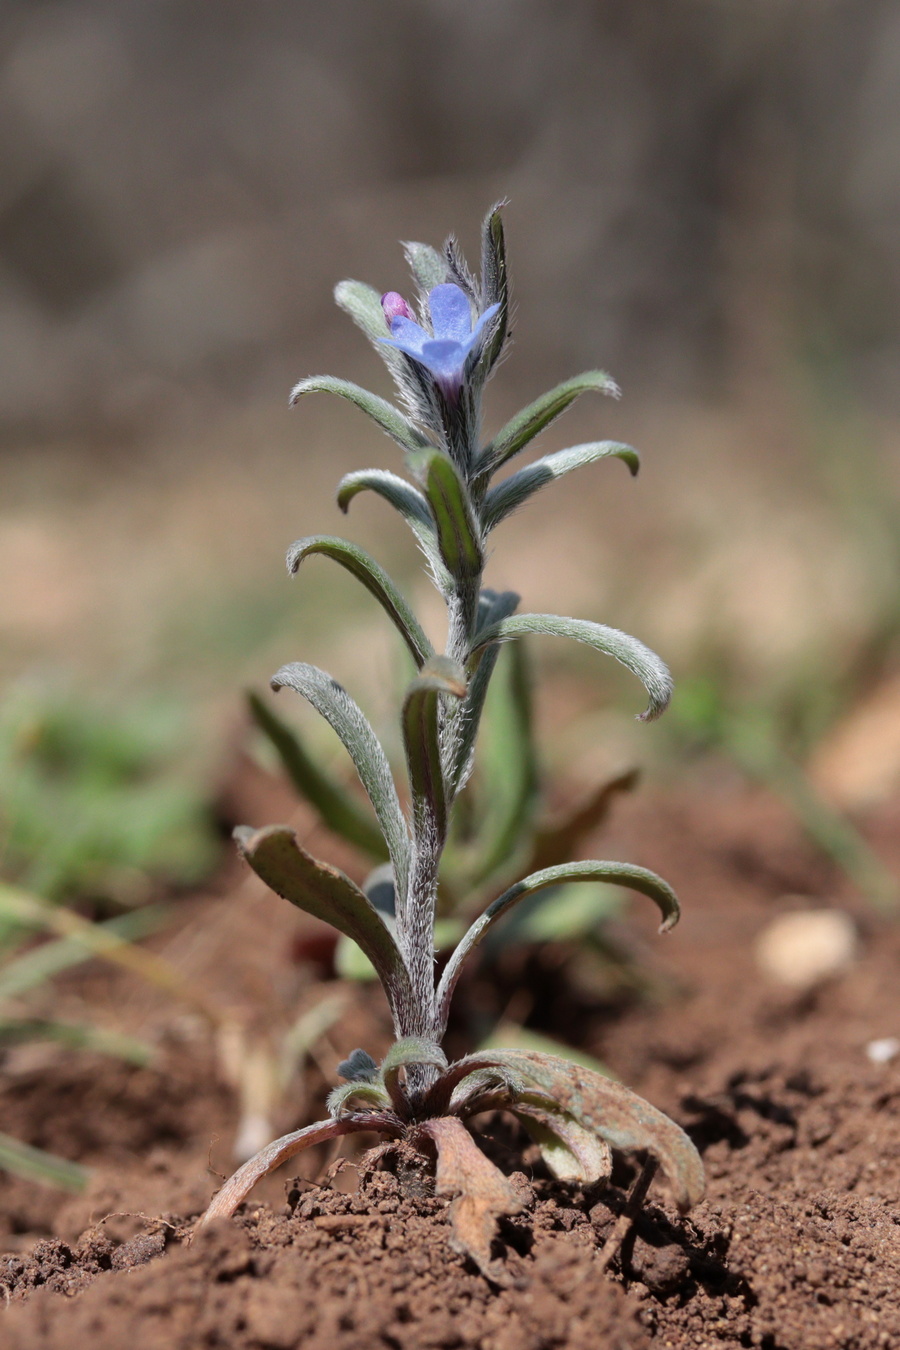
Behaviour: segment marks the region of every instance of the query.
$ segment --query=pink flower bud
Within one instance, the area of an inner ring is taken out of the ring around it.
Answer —
[[[391,291],[384,294],[381,298],[381,303],[389,329],[395,318],[402,317],[410,320],[414,319],[413,313],[405,300],[399,293]]]

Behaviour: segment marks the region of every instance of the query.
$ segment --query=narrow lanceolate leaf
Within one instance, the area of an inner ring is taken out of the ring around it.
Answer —
[[[380,428],[405,450],[412,451],[428,448],[431,443],[400,410],[378,396],[348,381],[329,376],[314,376],[302,380],[293,388],[290,398],[291,405],[296,404],[303,395],[315,392],[329,392],[348,400],[367,414]]]
[[[463,698],[466,692],[465,672],[447,657],[433,657],[423,668],[420,674],[409,686],[403,705],[402,722],[417,839],[424,839],[432,827],[440,839],[445,838],[448,815],[448,800],[441,757],[441,695]]]
[[[314,806],[328,828],[373,858],[386,859],[388,855],[387,845],[375,821],[353,797],[311,758],[294,729],[290,727],[253,691],[247,694],[248,706],[255,722],[277,751],[284,769],[297,792]]]
[[[261,879],[278,894],[299,908],[334,927],[358,944],[372,963],[385,987],[392,1009],[408,1005],[411,996],[408,973],[394,941],[383,922],[366,897],[342,871],[313,858],[298,844],[295,833],[290,827],[274,825],[256,831],[242,826],[235,833],[242,855]]]
[[[676,1205],[684,1214],[702,1199],[705,1189],[705,1177],[702,1161],[692,1141],[676,1123],[622,1084],[558,1057],[535,1052],[513,1051],[475,1053],[453,1067],[461,1072],[494,1065],[515,1069],[574,1118],[583,1128],[605,1140],[613,1149],[625,1152],[647,1150],[658,1160],[667,1176]]]
[[[333,536],[311,536],[295,542],[288,551],[287,563],[290,573],[295,574],[303,560],[314,554],[320,554],[331,558],[356,577],[379,602],[399,631],[418,667],[433,654],[433,647],[406,600],[390,577],[370,555],[351,542]]]
[[[592,370],[562,383],[527,406],[512,418],[485,449],[482,460],[484,475],[492,474],[516,454],[557,417],[562,413],[584,392],[595,391],[618,398],[619,392],[614,380],[604,372]]]
[[[508,330],[509,288],[504,233],[501,211],[507,202],[501,201],[494,205],[486,215],[482,229],[482,301],[485,309],[496,303],[500,305],[493,330],[482,357],[485,373],[489,372],[500,355]]]
[[[436,1194],[456,1197],[449,1208],[454,1245],[472,1258],[484,1274],[499,1284],[509,1283],[509,1277],[500,1264],[491,1260],[491,1246],[498,1218],[520,1212],[522,1204],[510,1182],[483,1154],[461,1121],[451,1116],[427,1120],[418,1126],[419,1131],[431,1139],[437,1149]]]
[[[415,279],[424,294],[448,280],[448,268],[445,258],[431,245],[409,241],[402,244],[403,251]]]
[[[464,784],[471,770],[475,742],[488,690],[500,649],[499,642],[477,648],[481,654],[477,667],[470,680],[468,691],[457,722],[457,741],[453,763],[454,787],[458,792]],[[514,592],[497,593],[487,589],[482,591],[479,600],[477,632],[489,629],[514,612],[521,598]]]
[[[90,1172],[79,1164],[31,1146],[7,1134],[0,1134],[0,1169],[41,1184],[77,1193],[84,1190],[90,1179]]]
[[[591,1183],[608,1178],[611,1172],[612,1162],[610,1146],[593,1132],[585,1129],[569,1112],[553,1109],[554,1104],[548,1099],[536,1094],[524,1094],[507,1108],[516,1116],[539,1147],[543,1158],[551,1173],[559,1180]]]
[[[351,1101],[363,1102],[376,1108],[391,1109],[391,1100],[386,1090],[378,1084],[365,1081],[349,1082],[334,1089],[328,1094],[327,1107],[330,1117],[340,1118]]]
[[[439,1009],[446,1009],[463,963],[492,926],[526,896],[547,887],[569,882],[600,881],[624,886],[646,895],[656,903],[663,917],[660,932],[668,931],[677,923],[680,912],[677,897],[668,883],[651,871],[633,864],[604,861],[584,861],[564,864],[531,874],[511,887],[493,902],[470,928],[456,949],[444,972],[437,996]]]
[[[649,696],[649,706],[638,718],[643,721],[654,720],[665,711],[672,695],[672,680],[669,670],[661,659],[640,641],[621,631],[589,621],[544,614],[526,614],[510,616],[478,633],[473,644],[473,653],[492,642],[505,641],[530,634],[543,634],[566,637],[583,643],[611,656],[641,680]]]
[[[637,475],[640,460],[637,453],[631,446],[611,441],[603,441],[578,445],[546,456],[517,472],[488,491],[481,513],[482,526],[487,530],[493,529],[497,524],[524,503],[543,486],[578,468],[606,458],[617,458],[625,462],[633,475]]]
[[[275,690],[288,686],[308,700],[333,728],[347,750],[373,806],[394,866],[399,895],[405,896],[410,846],[409,834],[386,756],[370,724],[356,703],[337,681],[319,668],[303,663],[293,663],[282,668],[270,681]]]
[[[370,1131],[397,1137],[400,1132],[399,1122],[387,1112],[367,1112],[319,1122],[281,1137],[268,1145],[241,1167],[222,1187],[198,1222],[197,1227],[202,1227],[213,1221],[231,1217],[259,1180],[283,1163],[309,1147],[350,1133]]]
[[[362,470],[345,475],[338,484],[337,501],[340,509],[346,514],[354,497],[366,490],[373,491],[396,509],[407,521],[420,543],[428,550],[436,547],[435,528],[427,500],[422,492],[397,475],[385,470]]]
[[[433,518],[441,557],[451,575],[458,580],[467,580],[479,576],[485,565],[480,533],[468,491],[457,469],[448,456],[436,451],[419,453],[409,461],[420,476]]]

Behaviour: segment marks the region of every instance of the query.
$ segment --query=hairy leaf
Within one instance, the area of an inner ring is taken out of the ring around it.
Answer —
[[[637,639],[618,630],[586,620],[543,614],[512,615],[478,633],[473,644],[473,653],[491,642],[506,641],[529,634],[544,634],[566,637],[583,643],[613,657],[641,680],[649,696],[649,704],[638,720],[652,721],[665,711],[672,694],[672,679],[667,667],[657,655]]]
[[[198,1222],[198,1229],[216,1220],[231,1217],[259,1180],[296,1154],[319,1143],[352,1133],[371,1131],[397,1137],[399,1133],[399,1122],[388,1112],[367,1112],[319,1122],[281,1137],[268,1145],[242,1166],[222,1187]]]
[[[448,279],[448,268],[445,258],[435,249],[429,245],[412,241],[402,243],[403,251],[415,279],[422,293],[426,294],[436,286],[445,283]]]
[[[488,212],[482,226],[482,302],[485,309],[496,303],[501,306],[493,325],[493,329],[481,358],[482,374],[486,375],[493,368],[502,350],[508,330],[509,284],[503,225],[501,211],[507,202],[499,201]]]
[[[423,840],[432,825],[440,839],[445,838],[448,816],[448,800],[445,786],[441,752],[440,699],[442,695],[463,698],[466,692],[465,672],[447,657],[433,657],[422,669],[421,674],[409,685],[403,706],[402,721],[417,840]]]
[[[380,496],[404,516],[426,553],[436,550],[436,536],[432,517],[427,500],[422,492],[397,475],[385,470],[372,469],[353,472],[344,476],[338,485],[337,500],[340,509],[346,514],[352,499],[362,491],[369,490]]]
[[[294,575],[305,558],[315,554],[322,554],[337,562],[359,580],[380,603],[397,628],[407,645],[417,666],[421,666],[433,653],[433,647],[410,607],[391,578],[370,555],[351,542],[333,536],[310,536],[294,543],[288,551],[287,562],[289,571]]]
[[[585,1129],[570,1113],[556,1109],[551,1101],[536,1094],[522,1094],[510,1109],[539,1147],[543,1158],[551,1173],[559,1180],[589,1183],[608,1178],[611,1174],[612,1162],[610,1146],[593,1132]]]
[[[595,391],[615,397],[619,396],[618,387],[609,375],[600,371],[592,371],[569,379],[543,395],[523,409],[510,420],[486,448],[482,457],[482,474],[491,475],[523,448],[541,431],[563,412],[584,392]]]
[[[405,1114],[408,1106],[405,1093],[400,1085],[400,1072],[412,1066],[428,1066],[443,1070],[447,1069],[447,1057],[437,1043],[416,1037],[408,1037],[395,1042],[388,1051],[380,1067],[379,1076],[395,1107],[401,1114]]]
[[[676,1204],[684,1214],[702,1199],[705,1188],[703,1164],[695,1147],[684,1131],[669,1118],[622,1084],[555,1056],[525,1051],[486,1051],[469,1056],[453,1067],[459,1072],[496,1065],[518,1071],[587,1130],[597,1135],[615,1149],[627,1152],[647,1150],[659,1161],[668,1178]]]
[[[499,1218],[520,1212],[522,1204],[508,1179],[482,1153],[460,1120],[447,1116],[425,1121],[417,1128],[433,1141],[437,1150],[436,1194],[456,1196],[449,1209],[454,1245],[472,1258],[483,1273],[496,1282],[507,1283],[508,1279],[500,1264],[491,1261],[491,1245]]]
[[[604,441],[578,445],[546,456],[517,472],[488,491],[481,513],[482,526],[487,530],[493,529],[497,524],[526,501],[544,485],[580,467],[611,457],[623,460],[635,476],[639,468],[639,456],[632,447],[618,442]]]
[[[363,411],[389,436],[406,451],[416,451],[430,447],[431,443],[401,411],[380,397],[351,382],[330,376],[314,376],[302,380],[293,388],[290,398],[291,405],[295,405],[303,395],[315,392],[328,392],[348,400]],[[382,316],[383,336],[387,331]]]
[[[287,725],[254,691],[247,694],[248,705],[255,722],[274,747],[291,782],[301,796],[315,807],[325,824],[335,833],[374,858],[386,858],[388,854],[386,842],[375,822],[350,794],[311,758],[295,730]]]
[[[411,1005],[412,996],[406,967],[393,939],[379,916],[363,893],[338,869],[315,860],[298,844],[295,833],[290,827],[274,825],[256,831],[242,826],[235,833],[241,852],[258,876],[278,894],[306,912],[336,928],[357,943],[373,964],[385,988],[393,1011]]]
[[[470,928],[458,946],[446,968],[438,991],[437,1000],[440,1009],[446,1010],[463,963],[488,930],[522,898],[545,887],[558,885],[565,882],[600,881],[626,886],[646,895],[656,903],[664,917],[659,931],[668,931],[677,921],[680,913],[677,897],[668,883],[654,873],[637,865],[604,861],[584,861],[559,865],[528,876],[508,889],[492,903]]]
[[[416,473],[420,475],[433,518],[441,557],[450,574],[459,581],[469,580],[479,576],[484,566],[484,558],[480,535],[468,490],[452,460],[441,451],[419,453],[410,461]]]
[[[399,895],[405,896],[408,872],[410,843],[407,827],[385,753],[364,714],[339,683],[319,668],[303,663],[293,663],[282,668],[272,679],[272,688],[290,687],[308,700],[333,728],[347,750],[373,806],[386,841],[397,881]]]
[[[498,642],[479,648],[481,655],[476,669],[469,682],[469,687],[457,723],[457,741],[453,765],[454,786],[458,792],[464,784],[470,772],[475,742],[489,686],[500,650]],[[480,595],[476,632],[489,628],[513,613],[521,598],[514,592],[497,593],[486,588]]]
[[[348,1082],[332,1090],[327,1097],[327,1110],[332,1118],[340,1118],[349,1102],[354,1099],[378,1108],[391,1109],[391,1099],[386,1090],[377,1083],[365,1081]]]

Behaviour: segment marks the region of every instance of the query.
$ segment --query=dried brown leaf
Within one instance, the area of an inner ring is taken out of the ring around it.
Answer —
[[[450,1208],[454,1245],[472,1258],[484,1275],[496,1282],[506,1282],[500,1264],[491,1260],[491,1248],[498,1218],[520,1212],[522,1205],[509,1181],[481,1151],[461,1121],[455,1117],[440,1117],[422,1123],[418,1128],[434,1142],[437,1152],[436,1194],[456,1196]]]

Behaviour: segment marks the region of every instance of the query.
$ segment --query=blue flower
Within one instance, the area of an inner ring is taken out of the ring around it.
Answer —
[[[412,319],[410,309],[397,293],[389,292],[381,299],[392,337],[381,340],[401,351],[428,370],[447,398],[455,399],[465,381],[469,357],[479,346],[486,327],[501,307],[494,303],[482,313],[473,328],[470,302],[463,290],[454,283],[444,283],[433,288],[428,294],[428,305],[433,332],[429,332]]]

